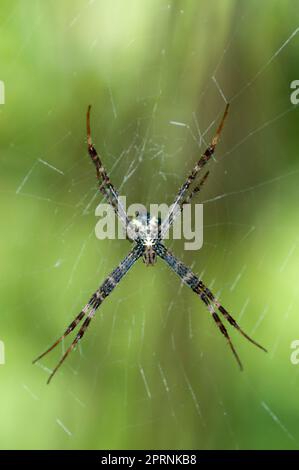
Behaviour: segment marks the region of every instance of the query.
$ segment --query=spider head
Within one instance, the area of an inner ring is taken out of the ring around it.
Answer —
[[[159,239],[160,233],[160,228],[161,220],[155,216],[151,216],[149,213],[145,213],[141,214],[137,212],[136,217],[132,219],[128,227],[128,237],[132,240],[143,245],[144,249],[143,260],[146,265],[151,265],[155,264],[156,260],[156,254],[154,248]]]

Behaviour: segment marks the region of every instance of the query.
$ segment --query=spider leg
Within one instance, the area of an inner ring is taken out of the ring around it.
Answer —
[[[87,112],[87,135],[88,151],[91,158],[95,166],[96,170],[97,178],[99,182],[99,188],[102,193],[107,200],[113,208],[116,214],[120,219],[125,227],[127,227],[129,220],[127,216],[126,212],[123,206],[120,201],[118,192],[112,183],[93,144],[91,136],[90,117],[91,106],[89,106]]]
[[[49,383],[57,371],[69,354],[74,348],[78,342],[83,336],[91,320],[95,315],[96,311],[103,301],[114,289],[120,281],[142,254],[144,250],[143,246],[136,244],[126,257],[111,273],[93,295],[88,303],[84,308],[68,327],[63,335],[49,348],[36,359],[33,362],[37,361],[54,349],[67,335],[73,331],[87,313],[87,316],[77,334],[74,340],[63,355],[57,365],[53,370],[49,378],[47,383]]]
[[[34,364],[46,355],[51,351],[67,336],[74,330],[81,321],[86,314],[89,307],[91,306],[90,301],[82,310],[77,316],[70,324],[63,334],[45,351],[35,359],[34,359],[32,363]]]
[[[233,354],[240,368],[240,370],[243,370],[243,366],[229,335],[226,329],[219,316],[215,311],[215,310],[204,293],[200,293],[194,290],[194,292],[198,293],[203,301],[206,305],[214,320],[217,326],[226,339]]]
[[[65,352],[61,358],[58,363],[52,371],[47,381],[47,384],[49,384],[51,380],[56,373],[58,369],[62,364],[69,354],[74,348],[79,341],[83,336],[93,316],[95,315],[97,307],[90,311],[87,317],[83,323],[80,329],[75,338],[71,344]]]
[[[197,193],[201,191],[202,186],[204,185],[207,178],[209,174],[209,171],[205,173],[205,174],[197,186],[196,185],[190,194],[189,194],[181,204],[181,210],[183,207],[183,205],[190,203],[192,199]]]
[[[242,366],[227,331],[220,318],[216,312],[215,307],[221,312],[231,325],[235,328],[249,341],[253,344],[266,352],[266,349],[251,338],[242,330],[233,318],[218,301],[212,293],[196,275],[192,271],[192,270],[179,260],[160,242],[155,248],[157,255],[161,257],[177,275],[181,278],[182,282],[192,289],[201,299],[206,305],[218,327],[227,340],[241,368]]]
[[[236,321],[229,313],[220,303],[218,300],[208,288],[200,281],[202,286],[202,288],[208,297],[214,304],[228,322],[242,335],[249,341],[256,346],[266,352],[268,351],[265,348],[250,337],[244,332]]]
[[[218,127],[215,135],[212,140],[210,144],[201,156],[190,173],[181,187],[171,207],[167,216],[162,224],[161,231],[162,238],[164,237],[179,211],[178,210],[192,182],[193,182],[200,171],[207,163],[213,155],[216,147],[219,141],[220,137],[228,112],[229,105],[227,102],[223,116]]]

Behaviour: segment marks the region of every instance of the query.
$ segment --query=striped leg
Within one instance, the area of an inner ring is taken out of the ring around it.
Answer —
[[[233,318],[219,302],[213,294],[193,272],[173,255],[161,242],[155,249],[158,256],[160,256],[181,279],[181,280],[197,294],[205,304],[210,312],[216,324],[222,333],[226,338],[241,368],[242,366],[239,358],[236,352],[226,329],[217,313],[216,313],[215,308],[217,308],[229,323],[235,328],[249,341],[266,352],[266,349],[251,338],[242,330]]]
[[[57,339],[50,347],[35,359],[33,360],[33,364],[40,360],[42,358],[55,348],[60,342],[74,330],[84,317],[88,311],[92,306],[94,302],[93,301],[95,296],[94,295],[82,310],[77,316],[70,324],[65,331],[62,336]]]
[[[207,178],[209,174],[209,171],[205,173],[205,174],[197,186],[196,185],[190,194],[189,194],[181,204],[181,211],[185,204],[189,204],[194,196],[199,192],[200,192],[203,185],[204,185]]]
[[[201,288],[205,293],[210,300],[216,307],[221,313],[228,322],[236,329],[249,341],[253,344],[266,352],[268,351],[265,348],[255,341],[244,332],[241,328],[236,321],[229,313],[220,303],[219,301],[208,288],[204,285],[202,281],[199,281]]]
[[[99,188],[102,193],[107,200],[112,206],[115,212],[122,222],[125,227],[127,227],[129,220],[126,213],[124,208],[120,201],[118,192],[111,182],[109,177],[94,146],[93,145],[91,135],[90,118],[90,114],[91,106],[89,106],[87,113],[87,135],[88,151],[91,158],[96,168],[97,178],[100,184]]]
[[[240,368],[240,370],[243,370],[243,366],[239,357],[239,356],[236,351],[229,335],[224,325],[219,317],[219,316],[215,311],[214,307],[210,304],[209,300],[206,296],[205,294],[201,293],[200,289],[197,290],[193,289],[200,297],[206,305],[214,320],[217,326],[226,339],[232,352],[236,359]]]
[[[178,212],[178,208],[182,203],[191,184],[195,179],[200,171],[207,163],[213,155],[216,147],[219,141],[220,137],[228,112],[229,104],[227,104],[222,118],[215,135],[212,140],[210,144],[200,158],[189,175],[184,183],[181,187],[167,216],[162,224],[161,231],[162,238],[165,236],[169,228],[172,224]]]
[[[72,332],[84,317],[87,316],[77,334],[74,340],[61,358],[57,365],[53,370],[49,378],[47,383],[49,383],[58,369],[72,350],[74,349],[78,342],[83,336],[91,320],[95,316],[96,311],[103,301],[113,290],[128,271],[143,253],[143,247],[136,244],[127,256],[110,275],[98,289],[91,298],[89,302],[69,326],[61,337],[49,348],[36,359],[33,361],[34,363],[43,357],[56,347],[68,334]]]

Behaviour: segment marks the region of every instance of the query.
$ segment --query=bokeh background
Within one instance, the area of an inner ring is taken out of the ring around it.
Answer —
[[[298,307],[298,232],[299,162],[298,111],[290,100],[290,83],[298,78],[299,16],[296,1],[263,1],[83,0],[1,0],[0,79],[5,83],[5,104],[0,106],[1,186],[1,339],[5,346],[5,364],[0,366],[1,396],[0,447],[8,449],[170,449],[232,449],[299,448],[299,365],[291,364],[291,342],[299,338]],[[128,203],[169,203],[214,130],[227,100],[231,102],[230,114],[200,201],[204,202],[204,247],[199,251],[185,251],[182,240],[167,244],[211,286],[246,331],[270,350],[266,355],[229,328],[246,370],[241,373],[225,341],[199,299],[181,283],[162,261],[147,269],[139,261],[98,312],[79,348],[72,353],[49,387],[45,381],[63,351],[60,347],[34,367],[30,362],[56,339],[107,275],[131,248],[127,241],[95,239],[95,209],[101,198],[97,191],[95,173],[86,151],[85,116],[88,103],[93,105],[91,132],[115,185],[128,197]]]

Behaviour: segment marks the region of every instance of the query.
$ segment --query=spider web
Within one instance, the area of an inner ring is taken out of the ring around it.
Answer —
[[[167,73],[170,45],[163,33],[156,39],[155,47],[160,51],[149,71],[154,81],[143,83],[144,65],[140,59],[136,71],[127,72],[124,81],[136,80],[138,86],[128,98],[111,71],[102,75],[101,92],[93,92],[92,131],[93,139],[114,184],[130,203],[171,203],[186,175],[211,138],[227,101],[231,103],[230,114],[214,159],[209,166],[211,173],[199,201],[204,203],[204,247],[198,252],[183,252],[183,241],[168,241],[167,246],[199,275],[248,333],[268,348],[268,355],[263,355],[230,328],[231,337],[245,365],[245,372],[240,373],[228,348],[201,301],[181,283],[160,260],[154,268],[146,268],[139,261],[101,307],[78,348],[66,361],[49,388],[43,384],[68,342],[40,362],[37,368],[26,367],[30,360],[54,341],[85,304],[90,296],[129,251],[131,245],[123,240],[97,240],[94,231],[96,222],[95,209],[101,199],[97,190],[95,173],[86,153],[84,103],[89,104],[90,96],[87,89],[65,121],[57,110],[60,101],[44,99],[38,131],[50,127],[52,131],[42,150],[35,145],[17,173],[11,193],[22,211],[28,211],[26,237],[19,242],[21,251],[36,243],[37,257],[32,252],[20,267],[18,283],[22,292],[28,288],[30,294],[13,306],[14,317],[24,328],[25,341],[20,339],[21,332],[13,335],[23,344],[24,356],[16,358],[18,377],[14,381],[16,410],[26,408],[17,418],[21,429],[29,416],[37,416],[26,438],[9,429],[3,442],[7,446],[65,448],[263,448],[270,447],[297,448],[299,440],[295,416],[298,381],[297,368],[290,363],[290,342],[296,338],[296,260],[298,237],[296,229],[299,167],[294,157],[298,111],[290,101],[289,83],[296,78],[292,64],[297,54],[299,37],[299,21],[296,15],[277,33],[268,47],[266,33],[257,32],[263,47],[257,58],[250,56],[250,48],[256,28],[254,7],[239,3],[225,34],[220,34],[200,76],[192,82],[193,94],[187,93],[188,105],[184,106],[185,81],[190,79],[187,59],[177,78]],[[82,39],[87,21],[99,7],[95,2],[78,2],[62,27],[65,33]],[[86,88],[90,79],[95,90],[100,86],[89,70],[102,49],[99,37],[95,31],[87,34],[81,46],[88,51],[80,69],[69,73],[73,80],[86,68]],[[36,130],[27,124],[18,135],[11,137],[9,154],[21,154],[24,139],[33,140]],[[171,3],[159,2],[159,12],[166,17],[179,17],[183,25],[189,8],[176,9]],[[37,1],[34,29],[43,26],[47,10]],[[17,68],[22,53],[35,46],[29,34],[11,66]],[[136,52],[136,35],[126,35],[123,47]],[[11,15],[1,27],[7,29],[22,7],[17,2]],[[124,117],[126,104],[134,99],[138,113]],[[206,38],[203,50],[194,46],[188,52],[190,58],[201,51],[205,53],[210,41]],[[210,15],[199,24],[207,24],[217,37]],[[4,328],[10,324],[6,313],[3,320]],[[28,314],[32,324],[28,325],[23,318]],[[53,112],[61,125],[54,125]],[[105,107],[105,123],[100,107]],[[37,220],[46,225],[38,228]]]

